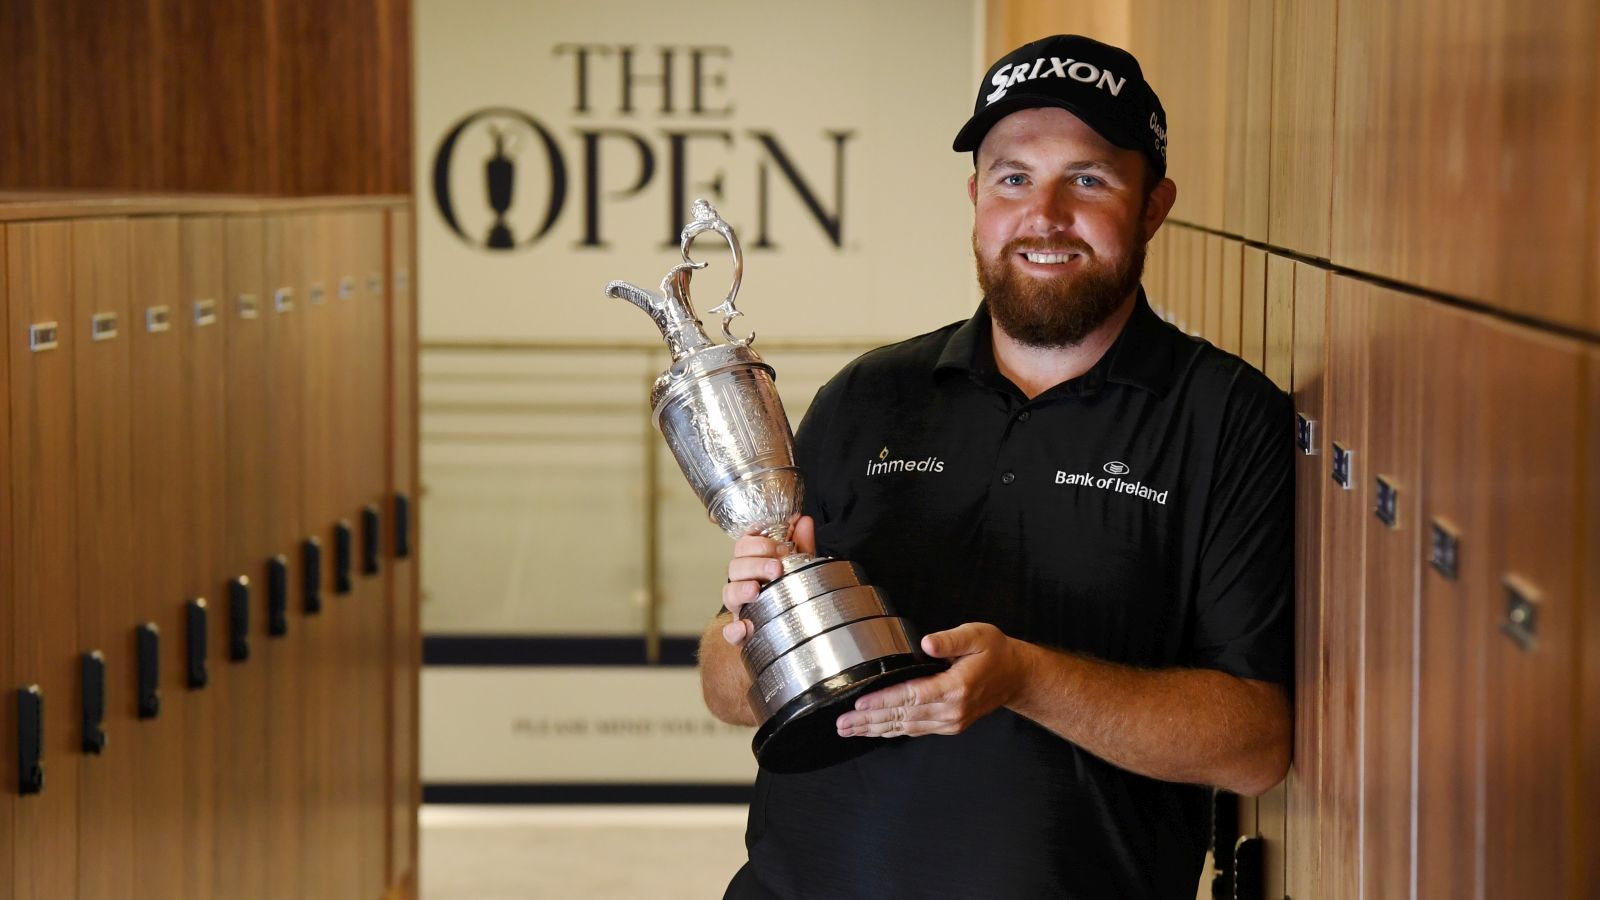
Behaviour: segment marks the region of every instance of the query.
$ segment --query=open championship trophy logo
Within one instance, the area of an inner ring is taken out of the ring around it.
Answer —
[[[815,770],[883,745],[883,741],[838,737],[834,722],[861,694],[946,668],[922,654],[907,622],[893,615],[886,601],[858,567],[847,561],[795,552],[789,533],[792,519],[802,511],[803,476],[794,463],[792,433],[769,367],[750,346],[755,334],[736,339],[729,330],[742,275],[742,254],[734,232],[705,200],[695,200],[692,221],[682,229],[680,241],[684,263],[673,267],[662,281],[660,294],[617,280],[607,285],[606,295],[627,300],[651,315],[671,351],[672,365],[656,379],[651,394],[654,421],[713,522],[734,538],[755,532],[773,539],[788,550],[782,561],[784,573],[740,611],[755,627],[741,655],[753,682],[748,700],[760,724],[752,745],[760,765],[776,772]],[[691,273],[708,265],[690,258],[689,249],[697,235],[714,231],[728,243],[733,259],[733,283],[724,301],[710,311],[721,315],[725,344],[709,340],[690,304]]]

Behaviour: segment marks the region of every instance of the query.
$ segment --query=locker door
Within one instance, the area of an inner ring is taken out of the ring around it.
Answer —
[[[206,605],[206,686],[184,689],[189,730],[184,753],[184,897],[195,900],[216,896],[219,830],[233,827],[233,817],[220,808],[219,779],[218,731],[226,721],[227,685],[227,597],[221,590],[227,576],[226,433],[224,329],[228,326],[231,309],[225,274],[226,239],[223,219],[216,217],[185,217],[181,225],[182,279],[174,317],[184,349],[181,400],[188,429],[184,439],[190,453],[183,490],[187,520],[181,558],[184,601],[203,600]]]
[[[1577,487],[1593,460],[1580,461],[1583,348],[1577,342],[1515,327],[1496,325],[1488,367],[1495,374],[1487,404],[1491,425],[1489,448],[1493,476],[1490,508],[1491,612],[1495,618],[1486,653],[1485,794],[1485,896],[1569,897],[1584,852],[1572,844],[1578,816],[1576,687],[1578,638],[1576,536],[1579,532]]]
[[[1280,386],[1289,386],[1295,350],[1292,342],[1295,331],[1294,299],[1295,265],[1289,258],[1274,256],[1270,262],[1264,312],[1264,360],[1263,373]],[[1273,279],[1274,269],[1278,277]]]
[[[81,756],[82,781],[79,808],[79,892],[85,898],[131,897],[134,871],[132,787],[147,731],[136,728],[134,612],[130,596],[132,569],[132,527],[128,230],[126,219],[78,220],[72,223],[75,343],[75,468],[77,476],[76,557],[80,603],[78,643],[81,652],[100,650],[105,658],[105,732],[108,742],[103,754]]]
[[[1201,234],[1204,255],[1203,288],[1200,294],[1203,306],[1200,321],[1200,329],[1202,336],[1215,345],[1226,349],[1222,326],[1224,238],[1211,234]]]
[[[1237,241],[1223,238],[1221,242],[1220,275],[1221,281],[1219,319],[1219,346],[1230,353],[1241,354],[1241,321],[1243,297],[1243,244]]]
[[[14,436],[8,482],[12,517],[13,675],[17,687],[38,684],[43,696],[43,792],[16,798],[12,896],[20,900],[51,900],[78,896],[78,815],[81,744],[77,566],[74,559],[77,518],[74,418],[74,356],[80,344],[71,297],[72,273],[71,225],[64,223],[26,223],[6,226],[11,421],[31,423]]]
[[[1412,857],[1411,784],[1414,667],[1420,547],[1420,386],[1423,374],[1419,365],[1418,300],[1392,291],[1373,289],[1370,298],[1367,462],[1363,476],[1375,507],[1367,509],[1363,677],[1363,846],[1365,897],[1403,897],[1409,893]]]
[[[1258,369],[1264,370],[1266,337],[1265,330],[1268,253],[1258,248],[1245,246],[1242,250],[1240,328],[1241,335],[1239,352],[1242,358]]]
[[[1292,396],[1296,414],[1305,420],[1304,447],[1297,439],[1296,474],[1296,684],[1293,764],[1286,783],[1286,893],[1290,896],[1318,896],[1322,807],[1323,752],[1327,654],[1324,639],[1325,600],[1322,587],[1323,495],[1327,477],[1327,450],[1321,439],[1327,424],[1325,412],[1327,287],[1330,275],[1324,270],[1271,255],[1266,261],[1266,292],[1292,297],[1282,305],[1292,306]]]
[[[1371,287],[1345,277],[1331,277],[1327,313],[1327,364],[1324,437],[1319,440],[1324,503],[1324,644],[1327,654],[1322,725],[1325,729],[1322,818],[1322,893],[1334,897],[1357,897],[1362,878],[1360,757],[1362,745],[1362,685],[1365,530],[1371,515],[1370,467],[1368,463],[1366,419],[1368,310]],[[1331,480],[1336,472],[1345,475],[1340,481]]]
[[[1440,306],[1430,306],[1423,324],[1424,401],[1422,490],[1424,503],[1419,552],[1424,561],[1419,596],[1417,735],[1418,773],[1416,866],[1418,897],[1469,897],[1481,895],[1482,856],[1461,851],[1478,845],[1483,785],[1479,777],[1484,715],[1484,652],[1493,622],[1491,576],[1486,541],[1492,478],[1486,449],[1491,421],[1483,412],[1491,376],[1486,370],[1491,333],[1486,319]]]
[[[1165,318],[1166,291],[1165,291],[1167,259],[1166,252],[1168,229],[1162,228],[1146,246],[1146,257],[1144,271],[1141,277],[1141,285],[1145,290],[1148,301],[1156,314]],[[397,211],[392,214],[392,221],[397,217],[409,214]]]
[[[272,585],[263,585],[259,620],[266,623],[260,647],[261,665],[271,679],[266,778],[269,801],[267,891],[269,897],[292,896],[299,888],[306,851],[302,828],[305,809],[303,739],[305,735],[302,620],[293,604],[295,579],[302,567],[296,553],[300,533],[300,442],[302,438],[302,309],[307,300],[303,279],[303,214],[264,215],[264,275],[270,298],[261,314],[265,404],[264,467],[255,476],[265,481],[264,531],[260,553],[267,559],[281,557],[277,580],[283,582],[274,598]]]
[[[190,430],[182,397],[187,333],[173,319],[181,315],[179,220],[163,217],[132,220],[129,224],[129,283],[131,290],[127,335],[131,357],[131,414],[133,544],[132,623],[153,623],[159,630],[159,703],[155,718],[142,720],[132,801],[138,813],[134,835],[134,883],[143,897],[183,897],[185,844],[183,805],[186,787],[185,750],[190,699],[184,695],[184,542],[189,528]]]
[[[227,307],[224,333],[225,449],[226,470],[225,557],[227,578],[248,578],[248,619],[244,622],[249,654],[243,661],[231,658],[227,639],[218,647],[217,694],[220,703],[217,746],[219,839],[216,896],[266,900],[267,867],[287,863],[267,858],[269,799],[267,784],[268,700],[271,685],[263,658],[267,535],[265,530],[267,422],[265,316],[271,315],[271,299],[263,268],[264,232],[260,215],[236,215],[225,219]],[[233,612],[226,585],[219,585],[218,618],[228,623]]]
[[[417,462],[416,317],[414,294],[410,291],[412,235],[410,209],[396,207],[389,212],[387,283],[389,322],[387,346],[390,424],[388,428],[391,494],[386,531],[387,558],[391,560],[389,666],[390,702],[389,851],[389,883],[402,884],[415,864],[419,770],[417,724],[420,653],[416,561],[417,535],[415,512],[418,490]],[[410,507],[404,521],[400,516],[401,505]],[[404,541],[406,556],[401,557],[400,541]]]
[[[0,747],[13,745],[18,735],[17,705],[12,694],[21,683],[13,665],[13,602],[10,598],[12,572],[15,549],[12,542],[11,499],[9,489],[0,487],[0,590],[8,596],[0,605],[0,689],[7,692],[0,700]],[[10,324],[7,302],[7,291],[5,227],[0,224],[0,322],[6,336],[0,343],[0,401],[6,404],[0,419],[0,472],[11,472],[10,439],[10,357],[14,331]],[[13,883],[14,823],[14,800],[17,796],[18,764],[15,753],[0,753],[0,890],[11,891]]]
[[[1583,651],[1580,655],[1584,668],[1581,700],[1583,736],[1580,745],[1583,749],[1584,782],[1588,787],[1588,796],[1584,798],[1579,847],[1593,846],[1600,837],[1600,475],[1590,467],[1585,472],[1585,543],[1582,557],[1586,560],[1585,583],[1580,596],[1586,599],[1582,614],[1586,625]],[[1593,460],[1600,451],[1600,349],[1590,349],[1587,360],[1587,397],[1585,443],[1585,459]],[[1578,892],[1581,896],[1600,896],[1600,860],[1591,854],[1585,857],[1586,870]]]

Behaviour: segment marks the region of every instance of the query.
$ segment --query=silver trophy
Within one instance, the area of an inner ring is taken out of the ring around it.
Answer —
[[[924,657],[907,622],[893,615],[887,602],[857,566],[847,561],[795,552],[790,536],[791,521],[802,511],[804,480],[794,462],[792,433],[774,382],[774,372],[751,347],[755,334],[736,339],[729,329],[742,276],[742,257],[737,237],[706,200],[695,200],[692,220],[680,233],[683,262],[670,269],[658,294],[618,280],[607,284],[606,295],[627,300],[651,315],[673,355],[671,366],[656,379],[651,394],[654,421],[713,522],[734,538],[755,532],[773,539],[786,549],[782,574],[740,611],[755,627],[741,654],[753,683],[747,698],[760,723],[752,748],[761,765],[779,773],[821,768],[882,745],[879,740],[839,738],[833,722],[862,693],[943,669],[946,664]],[[726,298],[710,311],[722,315],[723,344],[711,342],[689,302],[691,273],[708,266],[689,257],[694,238],[709,230],[723,237],[733,254],[733,281]]]

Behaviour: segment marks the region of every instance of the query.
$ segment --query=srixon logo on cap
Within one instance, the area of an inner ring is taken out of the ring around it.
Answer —
[[[1045,58],[1041,57],[1030,63],[1026,62],[1010,64],[1000,67],[989,82],[997,88],[985,97],[986,103],[991,104],[1004,97],[1010,88],[1019,83],[1040,78],[1069,78],[1110,92],[1112,96],[1118,96],[1126,81],[1125,77],[1121,78],[1088,62],[1053,57]]]

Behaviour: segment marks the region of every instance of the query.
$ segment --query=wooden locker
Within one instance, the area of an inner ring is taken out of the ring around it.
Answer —
[[[302,829],[307,799],[304,793],[304,644],[300,630],[303,618],[295,608],[295,579],[302,570],[298,552],[300,534],[302,407],[302,307],[307,301],[302,279],[304,245],[299,236],[304,214],[276,214],[263,216],[264,276],[269,295],[261,314],[265,384],[265,464],[255,477],[265,482],[264,532],[260,553],[271,560],[281,557],[280,577],[285,581],[282,613],[276,615],[269,609],[271,585],[263,585],[259,621],[264,621],[259,660],[271,680],[268,714],[268,754],[265,775],[269,800],[267,894],[272,897],[289,896],[299,891],[307,847]]]
[[[1268,255],[1266,251],[1245,245],[1242,249],[1241,278],[1240,335],[1240,356],[1256,368],[1265,371],[1265,351],[1266,337],[1265,328]]]
[[[79,722],[81,677],[78,633],[79,600],[75,540],[77,521],[74,410],[75,353],[80,345],[72,301],[72,243],[69,223],[20,223],[6,226],[11,421],[30,423],[14,435],[8,480],[12,517],[13,674],[18,687],[36,683],[43,693],[43,792],[16,798],[14,811],[15,847],[11,895],[19,900],[51,900],[78,896],[78,814],[82,744]]]
[[[219,831],[234,821],[220,808],[218,730],[226,721],[222,705],[226,700],[227,637],[226,596],[222,589],[227,577],[226,542],[226,455],[225,336],[231,305],[226,283],[224,219],[212,216],[181,219],[181,282],[173,323],[184,348],[181,392],[189,456],[182,487],[186,523],[180,567],[184,577],[182,600],[206,603],[206,684],[199,688],[184,687],[188,737],[184,751],[183,814],[184,880],[182,897],[199,900],[216,896]]]
[[[1488,319],[1437,304],[1429,304],[1423,322],[1423,401],[1428,414],[1422,419],[1423,465],[1421,473],[1424,505],[1418,551],[1424,561],[1419,596],[1417,714],[1417,889],[1419,897],[1481,897],[1482,857],[1462,849],[1481,846],[1481,767],[1485,680],[1484,655],[1494,616],[1487,537],[1493,478],[1487,446],[1492,423],[1484,408],[1492,375],[1486,370],[1491,334]]]
[[[176,217],[150,217],[129,221],[129,313],[126,324],[131,364],[132,542],[132,623],[153,623],[159,630],[159,692],[155,718],[140,721],[132,800],[135,811],[133,884],[141,897],[184,897],[184,863],[187,835],[183,832],[186,783],[189,698],[184,695],[185,572],[182,563],[191,526],[188,515],[191,460],[186,404],[182,402],[187,332],[174,319],[181,317],[180,229]]]
[[[1146,256],[1143,271],[1141,275],[1141,286],[1145,292],[1148,303],[1157,315],[1165,318],[1165,260],[1166,232],[1163,228],[1146,244]]]
[[[1305,1],[1277,3],[1274,27],[1269,178],[1268,237],[1270,243],[1318,258],[1329,257],[1329,214],[1332,186],[1335,63],[1335,4]]]
[[[1324,726],[1327,654],[1324,642],[1325,595],[1323,589],[1323,497],[1327,482],[1327,448],[1322,439],[1325,429],[1327,289],[1330,276],[1326,270],[1271,255],[1266,261],[1267,290],[1288,294],[1292,311],[1292,395],[1296,416],[1305,419],[1305,430],[1296,437],[1296,527],[1295,550],[1296,658],[1295,717],[1293,764],[1285,783],[1286,851],[1286,894],[1297,898],[1321,894],[1319,876]]]
[[[1326,427],[1319,445],[1324,495],[1324,592],[1323,641],[1328,659],[1323,689],[1324,765],[1321,834],[1322,892],[1331,897],[1357,897],[1362,880],[1362,787],[1359,768],[1362,744],[1362,692],[1365,531],[1371,516],[1371,475],[1367,455],[1367,349],[1370,285],[1337,275],[1331,278],[1327,308],[1327,371],[1324,400]],[[1346,473],[1342,483],[1332,480],[1335,472]]]
[[[74,323],[76,328],[75,379],[76,562],[78,566],[79,616],[78,641],[80,652],[102,651],[105,661],[105,751],[81,757],[81,788],[79,808],[79,896],[87,898],[131,897],[134,871],[133,785],[147,730],[137,727],[135,686],[137,674],[134,610],[131,603],[132,559],[131,433],[129,263],[128,222],[124,219],[86,219],[72,222]]]
[[[1174,288],[1177,298],[1176,325],[1187,334],[1197,334],[1201,326],[1201,319],[1204,278],[1203,234],[1190,227],[1181,227],[1177,234],[1180,238],[1180,263]]]
[[[1367,512],[1362,674],[1363,720],[1362,756],[1364,896],[1399,897],[1409,893],[1412,859],[1412,766],[1413,692],[1420,548],[1420,428],[1419,301],[1395,291],[1372,289],[1369,302],[1367,411],[1368,435],[1364,478],[1373,506]]]
[[[1337,13],[1336,70],[1325,73],[1338,95],[1330,143],[1337,166],[1331,192],[1331,228],[1331,257],[1335,262],[1366,272],[1394,277],[1401,252],[1398,244],[1414,236],[1400,234],[1415,185],[1392,174],[1395,168],[1415,169],[1412,159],[1430,156],[1416,153],[1417,141],[1402,136],[1413,134],[1414,124],[1391,121],[1398,94],[1412,89],[1412,79],[1395,77],[1400,55],[1396,42],[1396,21],[1408,13],[1399,5],[1377,0],[1344,0]],[[1451,27],[1442,20],[1471,18],[1459,14],[1435,16],[1441,29]],[[1452,227],[1451,223],[1435,221],[1429,228],[1443,231]],[[1293,204],[1298,198],[1284,194],[1281,202]],[[1462,259],[1457,264],[1470,267],[1478,260]],[[1473,59],[1470,53],[1459,53],[1462,62]],[[1416,74],[1428,78],[1427,70]],[[1436,157],[1432,167],[1440,167]]]
[[[1262,370],[1280,388],[1290,388],[1291,374],[1296,349],[1293,343],[1297,323],[1294,309],[1295,287],[1300,266],[1288,257],[1270,255],[1267,262],[1263,317],[1264,363]]]
[[[1224,239],[1214,234],[1203,234],[1201,238],[1204,256],[1203,284],[1200,295],[1203,306],[1200,321],[1200,332],[1211,344],[1228,350],[1222,331],[1222,318],[1224,275]]]
[[[218,848],[216,897],[266,900],[267,867],[288,864],[268,857],[270,799],[267,780],[268,718],[271,684],[263,655],[267,539],[266,452],[269,424],[267,420],[265,317],[273,314],[263,263],[264,225],[260,215],[240,214],[225,219],[226,296],[224,342],[226,498],[225,555],[227,578],[248,578],[247,660],[231,659],[228,639],[219,644],[216,672],[218,707]],[[225,623],[232,617],[228,585],[220,585],[216,616]]]
[[[302,873],[302,896],[308,898],[331,896],[331,871],[336,864],[335,811],[329,800],[335,789],[333,763],[340,732],[336,706],[330,699],[338,691],[336,662],[341,651],[335,635],[340,598],[335,596],[333,574],[334,522],[342,513],[334,495],[340,474],[330,467],[336,456],[336,409],[331,399],[337,367],[332,298],[338,282],[331,271],[333,258],[331,214],[324,212],[310,213],[299,237],[304,244],[306,303],[300,321],[304,333],[302,399],[304,438],[300,443],[303,499],[304,538],[315,537],[320,545],[321,560],[317,582],[320,611],[304,617],[306,730],[303,750],[305,793],[311,800],[304,809],[307,861]]]
[[[1230,0],[1228,53],[1230,104],[1228,110],[1226,197],[1222,229],[1251,240],[1264,241],[1268,238],[1268,169],[1272,135],[1271,125],[1274,10],[1273,0]]]
[[[1498,323],[1486,366],[1495,374],[1486,406],[1492,425],[1488,440],[1493,484],[1490,507],[1491,608],[1496,629],[1489,637],[1486,656],[1485,789],[1485,896],[1565,897],[1575,891],[1578,868],[1592,851],[1574,845],[1580,800],[1577,759],[1578,589],[1579,486],[1594,460],[1580,460],[1583,347],[1575,341]]]
[[[1220,272],[1219,347],[1237,355],[1241,354],[1241,307],[1243,300],[1243,245],[1234,239],[1222,238],[1221,243]]]
[[[18,711],[13,692],[23,685],[13,666],[13,601],[0,602],[0,689],[7,692],[0,700],[0,746],[9,746],[18,739]],[[0,321],[6,338],[0,340],[0,401],[6,404],[0,417],[0,471],[11,473],[10,442],[10,377],[9,366],[14,330],[10,324],[6,296],[7,292],[5,226],[0,224]],[[0,888],[9,893],[13,885],[14,821],[14,801],[18,795],[18,761],[16,753],[0,753]],[[11,501],[9,488],[0,488],[0,589],[10,593],[14,551],[12,540]]]
[[[388,878],[390,885],[405,884],[416,865],[419,792],[418,749],[419,676],[420,662],[416,509],[419,482],[417,459],[417,344],[415,299],[411,289],[412,228],[409,207],[394,207],[388,214],[388,253],[385,282],[387,290],[389,327],[387,333],[390,487],[385,545],[392,574],[389,585],[390,634],[389,679],[390,684]],[[405,520],[400,519],[401,506],[406,508]]]

